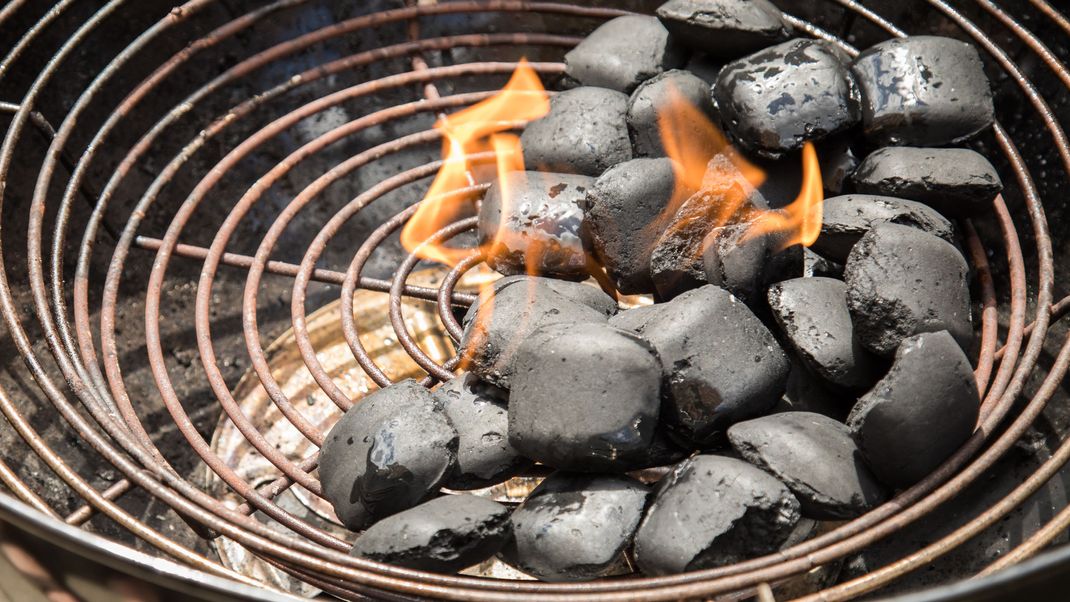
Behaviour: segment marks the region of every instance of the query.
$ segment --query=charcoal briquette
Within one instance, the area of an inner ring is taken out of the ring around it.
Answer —
[[[769,233],[754,233],[752,222],[718,227],[711,231],[704,242],[703,264],[707,282],[725,289],[752,307],[757,303],[762,306],[764,302],[763,293],[769,283],[802,276],[802,247],[796,244],[782,250],[781,235]]]
[[[588,275],[588,263],[581,237],[583,214],[581,204],[595,180],[586,176],[538,172],[514,171],[492,184],[481,205],[478,222],[481,242],[490,246],[487,261],[492,268],[504,274],[535,274],[564,279],[585,279]]]
[[[868,464],[880,480],[893,487],[909,487],[933,471],[969,438],[976,426],[980,403],[975,377],[969,361],[957,342],[947,331],[920,334],[903,340],[896,352],[894,362],[888,374],[868,393],[860,399],[850,414],[848,424]]]
[[[889,223],[917,228],[953,244],[955,240],[954,228],[950,221],[931,208],[918,202],[890,197],[859,194],[848,194],[824,200],[822,225],[820,235],[811,248],[824,257],[840,264],[845,262],[853,247],[863,235],[878,224]]]
[[[493,557],[500,549],[511,532],[510,509],[487,498],[464,494],[442,496],[384,519],[373,525],[358,537],[351,551],[352,555],[402,567],[433,572],[451,574]]]
[[[590,580],[604,575],[619,559],[631,542],[646,505],[649,489],[641,483],[625,476],[600,476],[561,472],[555,472],[544,480],[512,514],[513,532],[499,554],[503,561],[545,581],[557,582]]]
[[[858,122],[860,117],[859,93],[844,56],[834,47],[827,43],[808,39],[794,39],[730,63],[723,68],[714,87],[715,99],[727,130],[738,144],[759,154],[775,158],[786,152],[801,148],[806,141],[818,140],[846,130]]]
[[[854,60],[853,69],[862,94],[862,116],[865,133],[873,143],[882,145],[939,146],[961,142],[989,127],[994,121],[993,95],[979,55],[974,45],[950,38],[933,36],[913,36],[891,39],[865,50]]]
[[[551,324],[535,331],[519,345],[509,399],[509,442],[521,454],[555,468],[587,472],[622,472],[634,468],[624,459],[651,447],[660,410],[661,364],[654,348],[635,334],[600,323],[578,324]]]
[[[516,353],[519,346],[531,333],[543,325],[556,323],[605,322],[608,317],[607,309],[615,308],[615,303],[601,301],[607,295],[588,285],[535,277],[512,277],[501,279],[483,293],[464,318],[464,334],[460,342],[466,368],[484,380],[507,390],[515,368]]]
[[[638,15],[629,15],[611,19],[600,26],[573,49],[565,55],[566,74],[583,85],[601,87],[630,94],[640,83],[667,70],[681,67],[687,62],[688,52],[670,36],[664,25],[654,17]]]
[[[327,434],[320,454],[319,474],[325,498],[332,504],[339,519],[350,529],[358,530],[377,520],[411,508],[430,496],[453,471],[458,447],[458,433],[430,391],[409,379],[369,394],[348,410]]]
[[[698,128],[720,121],[713,104],[711,86],[691,72],[680,70],[671,70],[645,81],[632,94],[629,101],[627,119],[635,154],[644,157],[663,157],[666,153],[663,142],[662,129],[659,119],[664,119],[673,111],[679,111],[677,103],[684,102],[700,112],[709,122],[705,123],[695,121],[690,132],[684,129],[676,130],[672,134],[697,141],[706,139]],[[714,148],[711,146],[703,151],[710,157],[719,149]]]
[[[596,177],[613,165],[631,159],[633,154],[626,118],[629,97],[623,93],[599,87],[584,86],[558,93],[551,100],[551,110],[547,115],[528,124],[521,136],[525,166],[529,170],[571,173]]]
[[[884,489],[872,475],[846,425],[823,415],[806,412],[785,412],[739,423],[728,429],[728,436],[734,449],[747,461],[770,473],[786,485],[799,500],[803,517],[823,520],[844,520],[857,517],[881,503],[885,497]]]
[[[640,569],[647,575],[664,575],[725,565],[774,552],[789,538],[800,518],[800,503],[784,484],[770,474],[741,460],[713,455],[698,455],[681,462],[659,484],[655,496],[635,536],[635,557]]]
[[[675,168],[671,160],[664,158],[651,159],[634,159],[612,167],[599,177],[587,196],[584,213],[585,234],[590,246],[618,290],[625,294],[653,293],[655,289],[650,272],[651,253],[663,230],[663,226],[675,213],[672,203],[676,184]]]
[[[880,224],[862,237],[852,250],[845,267],[848,305],[857,337],[866,348],[880,355],[891,356],[905,338],[921,333],[947,330],[964,349],[969,349],[973,338],[969,290],[967,281],[968,267],[961,253],[951,244],[919,229],[895,224]]]
[[[856,336],[847,304],[847,287],[844,282],[830,278],[810,277],[782,281],[769,287],[767,295],[769,305],[782,333],[806,365],[832,385],[854,391],[866,391],[876,380],[879,374],[878,361],[862,345]]]
[[[789,39],[792,30],[779,9],[767,0],[670,0],[657,9],[657,14],[673,36],[693,50],[705,52],[720,59],[732,60]]]
[[[886,147],[868,155],[853,175],[854,186],[859,192],[897,197],[923,203],[952,218],[983,215],[991,211],[992,202],[1002,189],[1001,179],[992,164],[982,155],[970,149],[949,148]]]
[[[483,382],[472,373],[462,373],[432,392],[459,435],[455,470],[443,485],[451,489],[478,489],[500,483],[518,474],[531,466],[531,462],[516,452],[508,442],[508,392]]]
[[[624,311],[610,320],[611,325],[635,332],[653,344],[661,357],[667,389],[664,421],[675,437],[692,446],[707,447],[721,440],[725,430],[733,423],[763,414],[772,408],[783,393],[789,369],[789,361],[773,336],[747,306],[723,289],[712,285],[707,285],[683,294],[671,301]]]

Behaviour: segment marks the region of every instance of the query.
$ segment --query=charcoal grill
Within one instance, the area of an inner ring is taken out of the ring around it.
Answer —
[[[0,157],[1,247],[0,288],[6,368],[1,374],[3,518],[65,547],[156,582],[205,595],[269,598],[275,585],[221,556],[208,542],[223,540],[298,581],[343,599],[383,598],[661,600],[695,597],[786,596],[778,587],[795,576],[887,544],[950,506],[963,508],[954,525],[923,542],[912,538],[887,562],[857,570],[838,585],[817,585],[809,600],[844,600],[907,582],[916,571],[964,549],[968,540],[997,528],[1037,491],[1046,491],[1070,456],[1066,430],[1038,428],[1066,397],[1058,390],[1070,363],[1070,346],[1056,323],[1070,307],[1057,273],[1051,228],[1059,232],[1061,189],[1070,177],[1070,147],[1059,117],[1070,87],[1065,61],[1070,22],[1045,0],[997,4],[989,0],[906,2],[778,2],[798,31],[836,43],[849,54],[891,36],[930,32],[961,37],[979,46],[998,90],[999,123],[980,143],[999,165],[1008,188],[985,219],[961,223],[980,295],[976,377],[984,396],[979,429],[966,445],[929,477],[872,512],[773,555],[719,568],[659,578],[617,578],[579,585],[426,574],[350,557],[340,533],[280,502],[290,489],[317,494],[316,453],[301,456],[265,437],[254,416],[245,415],[233,394],[238,377],[248,368],[275,407],[313,449],[325,430],[279,387],[264,344],[287,329],[322,401],[344,411],[355,401],[323,365],[308,327],[310,312],[332,300],[353,360],[374,386],[396,379],[364,341],[356,295],[373,292],[384,298],[397,345],[424,371],[426,385],[449,377],[457,361],[429,351],[407,321],[415,302],[433,302],[443,337],[460,339],[457,313],[474,300],[458,284],[483,261],[476,253],[429,286],[409,277],[424,267],[395,240],[437,168],[441,139],[431,126],[435,116],[471,104],[498,90],[523,55],[548,82],[563,74],[562,55],[601,21],[630,11],[651,13],[658,2],[379,1],[359,2],[193,0],[172,9],[166,2],[10,0],[0,11],[0,114],[5,125]],[[974,558],[950,576],[995,572],[1033,556],[1070,527],[1070,506],[1060,503],[995,557]],[[209,439],[220,415],[274,470],[272,478],[250,482],[217,454]],[[984,504],[954,506],[1041,439],[1052,449]],[[435,238],[463,240],[475,223],[470,217],[441,230]],[[206,473],[241,501],[231,504],[205,485]],[[479,195],[484,189],[475,185],[457,195]]]

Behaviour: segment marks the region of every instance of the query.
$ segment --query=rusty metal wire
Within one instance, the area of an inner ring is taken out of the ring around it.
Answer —
[[[975,374],[984,396],[978,430],[962,448],[927,478],[866,515],[775,554],[724,567],[665,577],[616,579],[582,584],[550,584],[423,573],[350,557],[347,542],[279,504],[279,496],[295,484],[317,496],[316,455],[297,461],[265,437],[232,397],[217,354],[214,288],[221,267],[245,271],[240,329],[251,366],[276,408],[311,444],[319,446],[325,434],[277,384],[262,345],[259,314],[264,275],[293,278],[288,301],[295,340],[306,366],[325,396],[343,411],[354,403],[320,363],[306,321],[313,282],[339,286],[342,330],[355,360],[379,386],[391,380],[362,345],[352,297],[360,289],[387,293],[397,341],[427,373],[426,384],[449,377],[456,360],[437,364],[405,329],[406,298],[436,302],[444,331],[457,341],[462,331],[452,310],[472,304],[472,294],[454,291],[462,275],[483,261],[477,253],[449,272],[437,288],[407,283],[418,259],[410,254],[387,280],[363,275],[370,259],[416,210],[413,205],[387,218],[360,244],[340,239],[347,224],[393,192],[425,187],[440,163],[424,163],[383,178],[325,217],[308,217],[327,192],[371,165],[441,141],[436,131],[418,128],[361,150],[296,188],[261,231],[253,255],[230,251],[272,188],[344,141],[478,102],[517,65],[511,61],[475,61],[435,66],[426,56],[461,49],[460,57],[480,57],[493,48],[532,47],[561,54],[579,38],[542,30],[421,36],[421,24],[451,17],[496,16],[505,28],[520,15],[571,19],[591,27],[624,11],[580,4],[503,0],[426,3],[354,17],[285,39],[204,74],[202,59],[314,4],[313,0],[276,0],[240,13],[214,0],[189,0],[137,34],[106,65],[94,71],[59,115],[47,97],[64,73],[84,60],[95,38],[121,31],[134,0],[113,0],[90,11],[74,0],[60,0],[12,38],[0,67],[0,111],[10,117],[0,148],[0,201],[6,221],[15,211],[28,217],[25,230],[0,228],[0,304],[6,340],[33,376],[35,392],[97,465],[114,468],[123,477],[101,491],[49,442],[17,391],[0,387],[0,411],[31,452],[85,505],[63,514],[2,461],[0,479],[15,496],[56,520],[78,525],[103,514],[135,538],[188,567],[254,586],[257,582],[180,543],[128,511],[116,500],[131,491],[141,491],[173,510],[204,538],[226,536],[279,569],[342,598],[378,597],[512,600],[581,597],[592,600],[666,600],[750,592],[875,545],[952,500],[1006,454],[1036,420],[1070,367],[1070,341],[1045,372],[1036,365],[1051,324],[1070,310],[1070,298],[1055,302],[1052,240],[1034,173],[1006,128],[996,124],[993,137],[1021,197],[1027,219],[1017,224],[1002,196],[991,207],[997,236],[985,241],[974,224],[964,223],[966,248],[981,291],[980,342]],[[1059,172],[1070,176],[1070,142],[1048,104],[1070,86],[1070,72],[1030,30],[990,0],[977,0],[968,12],[940,0],[927,0],[931,10],[985,53],[990,67],[1018,86],[1022,109],[1030,109],[1060,156]],[[278,469],[270,483],[247,483],[210,445],[191,417],[167,360],[165,297],[178,262],[200,267],[192,319],[202,377],[214,401],[250,444]],[[1069,440],[1016,489],[961,528],[889,565],[810,597],[814,600],[842,600],[873,591],[945,554],[1003,517],[1044,484],[1070,457]],[[203,233],[189,231],[207,204],[229,203],[218,192],[221,183],[302,123],[348,103],[362,106],[361,116],[324,132],[272,162],[231,206],[205,246]],[[141,394],[124,376],[125,349],[143,346],[158,397],[185,444],[183,450],[159,449],[147,430]],[[378,41],[377,30],[404,25],[409,37],[322,62],[295,74],[273,69],[328,43],[349,37]],[[119,315],[134,256],[153,257],[144,291],[144,335],[131,341]],[[1007,37],[1031,51],[1063,86],[1041,92],[995,36],[971,20],[975,8],[988,15]],[[178,453],[217,476],[245,502],[237,507],[222,503],[172,463]],[[297,263],[274,259],[281,238],[311,218],[321,225]],[[1070,511],[1065,510],[992,569],[1029,557],[1070,524]],[[851,17],[893,36],[912,34],[854,0],[831,0]],[[49,145],[32,170],[33,181],[10,179],[20,161],[33,156],[30,128]],[[796,29],[857,53],[845,36],[792,15]],[[33,3],[15,1],[0,9],[0,25],[13,28]],[[328,248],[354,248],[348,266],[321,267]],[[206,110],[222,93],[239,89],[248,93],[220,113]],[[1035,10],[1070,32],[1065,17],[1043,0],[1030,0]],[[359,83],[308,99],[305,94],[355,73]],[[1031,377],[1043,379],[1036,393],[1018,410],[1013,407]],[[435,238],[449,239],[474,226],[471,218],[442,229]],[[1006,282],[996,282],[988,258],[999,257],[1007,264]],[[560,75],[564,65],[555,61],[532,64],[544,76]],[[27,69],[33,75],[24,90],[2,85]],[[120,96],[112,92],[133,66],[142,68]],[[88,218],[75,218],[77,198],[93,204]],[[178,141],[172,132],[193,123],[198,134]],[[453,84],[462,80],[482,85],[478,91],[455,92]],[[456,195],[480,195],[477,185]],[[146,57],[167,57],[145,68]],[[1008,316],[1002,333],[996,314]],[[160,109],[160,97],[176,100]],[[190,65],[203,71],[191,80]]]

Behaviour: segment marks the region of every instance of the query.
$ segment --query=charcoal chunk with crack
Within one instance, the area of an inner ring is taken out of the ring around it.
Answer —
[[[638,15],[616,17],[604,23],[565,55],[566,75],[585,86],[596,86],[630,94],[641,83],[667,70],[683,67],[688,57],[686,50],[671,37],[663,24],[654,17]]]

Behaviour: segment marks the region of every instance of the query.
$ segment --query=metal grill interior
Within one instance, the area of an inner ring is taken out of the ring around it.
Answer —
[[[476,257],[433,286],[409,282],[409,273],[424,268],[400,248],[396,235],[436,171],[442,143],[431,126],[437,115],[476,102],[501,86],[524,55],[553,87],[565,51],[603,20],[630,11],[650,13],[660,2],[629,0],[575,3],[375,0],[343,3],[312,0],[192,0],[174,9],[165,1],[10,0],[0,10],[0,220],[0,345],[1,479],[11,495],[46,515],[38,525],[68,524],[187,567],[184,578],[261,586],[266,574],[220,558],[218,539],[313,587],[350,600],[364,595],[437,596],[458,599],[519,599],[568,594],[603,600],[669,599],[752,591],[824,565],[835,566],[840,582],[815,580],[810,588],[830,600],[932,585],[1011,565],[1066,537],[1070,413],[1063,385],[1070,349],[1060,318],[1068,307],[1065,190],[1070,181],[1068,21],[1044,0],[778,1],[799,31],[835,42],[850,54],[892,36],[929,33],[963,38],[979,46],[996,89],[999,124],[977,143],[999,168],[1007,189],[986,218],[962,225],[976,282],[981,338],[974,357],[985,387],[981,424],[975,436],[936,473],[871,513],[776,554],[731,566],[668,577],[561,584],[432,575],[350,558],[344,534],[306,511],[318,489],[315,450],[324,428],[306,413],[309,399],[290,399],[276,382],[265,347],[287,329],[324,402],[344,410],[353,401],[318,359],[308,315],[334,300],[352,356],[370,381],[383,386],[392,376],[360,342],[364,324],[352,318],[354,295],[376,295],[386,303],[398,345],[435,379],[448,375],[453,363],[436,356],[402,326],[416,303],[437,303],[437,330],[459,337],[456,315],[473,297],[452,289]],[[248,369],[303,442],[289,449],[266,436],[257,417],[244,414],[232,393]],[[215,452],[211,439],[222,419],[272,468],[264,479],[249,480]],[[440,233],[463,239],[471,219]],[[2,513],[11,520],[20,506],[5,500]],[[229,497],[205,486],[215,478]]]

